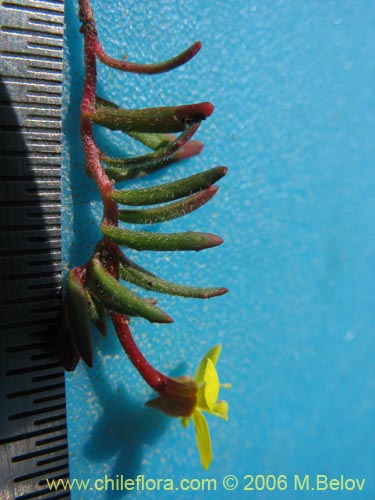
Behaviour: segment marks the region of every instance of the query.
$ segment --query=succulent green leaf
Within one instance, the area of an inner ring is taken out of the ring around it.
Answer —
[[[164,147],[176,139],[174,135],[170,134],[146,133],[137,132],[133,132],[127,131],[126,133],[146,146],[150,148],[155,150],[159,148]],[[108,110],[121,109],[118,105],[108,100],[101,98],[100,96],[96,96],[96,100],[95,105],[96,110]]]
[[[127,132],[127,134],[140,142],[146,146],[154,150],[165,146],[170,142],[174,141],[176,137],[172,134],[144,133],[138,132],[131,132]],[[118,110],[122,108],[113,102],[96,95],[95,106],[95,110]]]
[[[167,146],[171,142],[172,142],[177,138],[172,134],[160,134],[153,132],[154,133],[137,132],[133,132],[129,130],[123,130],[126,134],[140,142],[149,148],[154,149],[158,149]],[[123,109],[113,102],[103,98],[97,95],[95,99],[95,108],[97,111],[118,110]]]
[[[208,233],[195,232],[163,233],[159,233],[140,231],[134,231],[116,227],[101,224],[101,229],[104,236],[115,243],[139,250],[172,251],[189,250],[193,250],[197,251],[216,246],[224,242],[219,236]]]
[[[201,42],[198,41],[179,54],[167,60],[158,62],[159,63],[143,64],[130,62],[125,59],[116,59],[107,55],[99,42],[95,46],[95,51],[98,58],[105,64],[113,68],[128,72],[131,72],[141,74],[156,74],[172,70],[184,64],[194,57],[201,47]]]
[[[197,209],[209,201],[214,196],[218,189],[217,187],[213,186],[183,199],[179,201],[162,206],[148,209],[132,210],[119,210],[119,219],[125,222],[137,224],[150,224],[163,222],[186,215]]]
[[[112,130],[118,130],[126,132],[166,133],[173,132],[183,132],[188,126],[201,121],[210,116],[213,111],[213,105],[207,102],[194,104],[186,105],[165,107],[137,109],[108,108],[100,107],[93,112],[90,117],[95,124],[100,125]]]
[[[135,206],[156,204],[171,201],[188,196],[209,187],[223,177],[227,173],[227,168],[219,166],[191,176],[175,181],[147,188],[114,191],[111,198],[118,203]]]
[[[165,147],[170,143],[176,140],[176,136],[172,134],[154,133],[145,133],[139,132],[123,131],[128,135],[146,146],[154,150]],[[178,161],[200,153],[203,146],[201,142],[194,140],[189,140],[188,143],[183,146],[172,156],[171,161]],[[119,106],[96,95],[96,103],[95,105],[97,110],[102,109],[120,109]]]
[[[200,298],[209,298],[215,296],[221,295],[227,292],[227,288],[199,287],[194,287],[177,284],[163,279],[152,274],[130,262],[128,260],[120,264],[120,271],[121,277],[125,280],[149,290],[167,294],[185,297]]]
[[[114,311],[130,314],[141,316],[151,322],[162,323],[169,323],[173,321],[169,316],[157,307],[124,287],[108,272],[105,269],[97,259],[92,259],[92,274],[97,286],[93,293],[100,294],[100,298],[107,301],[108,306],[114,305]]]
[[[66,311],[68,316],[71,329],[77,346],[82,358],[88,366],[92,367],[93,361],[93,351],[90,324],[90,315],[89,311],[90,307],[88,300],[86,291],[83,286],[81,281],[78,276],[77,269],[75,268],[70,271],[66,282],[65,297]]]
[[[179,149],[189,140],[199,127],[199,123],[191,126],[177,138],[169,143],[165,146],[151,153],[135,157],[122,159],[103,156],[102,161],[111,168],[106,169],[108,176],[112,179],[117,181],[136,178],[144,176],[152,172],[159,170],[164,167],[173,160],[172,155]]]

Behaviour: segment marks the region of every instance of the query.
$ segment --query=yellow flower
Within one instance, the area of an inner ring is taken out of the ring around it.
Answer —
[[[198,367],[194,376],[194,380],[197,385],[197,403],[190,417],[181,417],[181,422],[184,427],[188,426],[191,418],[193,422],[195,430],[197,445],[202,466],[206,469],[210,466],[212,459],[211,441],[207,422],[202,412],[205,412],[217,416],[226,420],[228,419],[228,403],[225,401],[218,401],[220,387],[230,388],[230,384],[220,384],[218,375],[216,369],[216,364],[220,355],[221,350],[221,346],[217,345],[209,350],[203,357]]]
[[[229,388],[231,384],[221,384],[215,366],[220,356],[221,346],[217,345],[208,351],[201,360],[193,378],[186,376],[166,379],[158,390],[159,396],[149,401],[145,405],[156,408],[171,416],[179,416],[184,427],[188,426],[191,418],[194,425],[197,445],[202,466],[206,469],[210,466],[212,459],[211,441],[207,422],[202,412],[211,414],[227,420],[228,416],[228,403],[224,401],[218,401],[220,387]]]

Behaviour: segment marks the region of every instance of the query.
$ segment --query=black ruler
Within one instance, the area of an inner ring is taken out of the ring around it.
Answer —
[[[54,499],[69,498],[69,492],[62,490],[50,491],[45,480],[68,478],[68,459],[64,373],[55,355],[55,339],[61,305],[61,108],[64,12],[63,0],[0,0],[0,400],[0,500]]]

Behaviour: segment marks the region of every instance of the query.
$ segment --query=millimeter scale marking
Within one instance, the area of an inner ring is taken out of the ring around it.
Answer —
[[[64,373],[55,355],[55,337],[61,306],[61,199],[60,190],[61,168],[61,116],[64,12],[64,0],[0,0],[0,267],[0,500],[57,499],[70,497],[69,491],[50,491],[45,480],[68,478],[68,457]]]

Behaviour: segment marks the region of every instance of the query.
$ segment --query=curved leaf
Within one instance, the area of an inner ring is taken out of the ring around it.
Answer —
[[[197,232],[161,233],[157,233],[141,231],[134,231],[116,227],[101,224],[101,229],[104,236],[115,243],[129,247],[138,250],[169,251],[191,250],[198,251],[219,245],[224,241],[218,236],[213,234]]]
[[[105,269],[97,259],[92,259],[92,276],[95,280],[97,288],[93,290],[95,294],[99,294],[100,298],[108,301],[108,305],[113,305],[115,311],[129,314],[129,311],[133,311],[135,315],[141,316],[151,322],[162,323],[169,323],[173,321],[170,316],[165,313],[157,307],[124,287],[108,272]]]
[[[101,45],[98,40],[95,46],[96,54],[101,61],[108,66],[117,69],[127,72],[130,72],[140,74],[157,74],[170,71],[186,63],[196,55],[201,48],[201,41],[196,42],[179,54],[167,60],[156,63],[145,64],[130,62],[126,60],[116,59],[108,56]]]
[[[219,166],[191,176],[186,178],[152,187],[128,190],[124,190],[114,191],[112,195],[112,199],[121,204],[131,205],[136,206],[157,204],[171,201],[188,196],[209,187],[223,177],[227,172],[228,168]]]
[[[112,108],[97,108],[90,116],[91,121],[98,125],[103,126],[111,130],[118,130],[126,132],[166,133],[173,132],[182,132],[189,126],[203,120],[211,115],[213,111],[213,105],[207,102],[203,102],[189,105],[172,106],[153,108],[134,109]]]
[[[148,290],[156,291],[162,293],[184,297],[199,298],[203,299],[221,295],[227,292],[227,288],[200,287],[185,286],[168,281],[158,277],[137,266],[132,265],[126,262],[120,263],[120,274],[123,279]]]
[[[139,224],[150,224],[163,222],[186,215],[199,208],[209,201],[216,193],[219,188],[213,185],[212,187],[208,188],[176,202],[166,205],[149,209],[131,210],[119,210],[118,215],[120,220],[130,223]]]
[[[110,178],[117,181],[136,178],[144,176],[150,173],[161,169],[173,161],[173,156],[193,135],[199,127],[199,123],[191,126],[177,138],[170,142],[165,146],[151,153],[135,157],[127,158],[123,159],[119,158],[112,158],[104,156],[101,160],[110,168],[106,168],[106,172]]]
[[[172,134],[154,133],[147,133],[127,131],[122,131],[136,140],[140,142],[144,145],[154,150],[165,147],[170,143],[176,140],[176,136]],[[203,148],[203,144],[199,141],[195,140],[190,140],[172,155],[171,161],[179,161],[192,156],[199,154]],[[95,107],[97,110],[104,109],[119,109],[119,106],[114,103],[99,96],[96,96]]]

